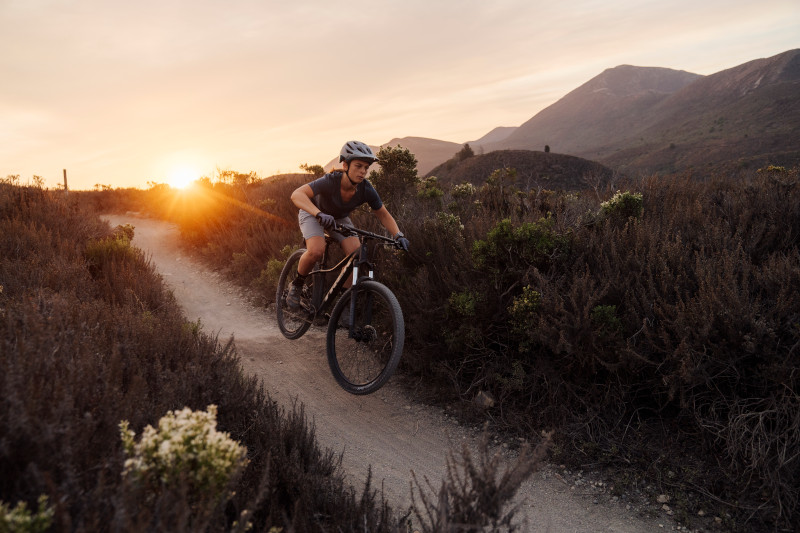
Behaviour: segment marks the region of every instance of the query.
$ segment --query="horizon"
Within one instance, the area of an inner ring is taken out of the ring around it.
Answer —
[[[357,139],[374,146],[402,137],[424,137],[462,144],[474,141],[500,126],[518,126],[605,70],[621,65],[667,68],[708,75],[800,47],[800,4],[794,0],[771,0],[757,5],[742,1],[649,3],[620,0],[599,5],[591,0],[558,4],[509,0],[488,5],[475,1],[354,3],[312,1],[287,4],[246,0],[221,7],[210,1],[125,3],[94,0],[79,2],[36,0],[0,4],[0,45],[6,52],[0,59],[4,81],[0,96],[0,177],[19,175],[23,184],[38,174],[48,188],[60,185],[66,168],[70,189],[92,189],[95,185],[144,188],[148,182],[172,184],[214,174],[218,168],[262,176],[300,172],[300,164],[328,164],[347,140]]]

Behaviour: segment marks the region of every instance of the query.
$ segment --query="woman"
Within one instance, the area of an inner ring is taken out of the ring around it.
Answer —
[[[331,230],[336,225],[352,225],[349,215],[353,210],[366,202],[371,208],[373,213],[406,252],[410,243],[400,230],[395,220],[383,204],[377,192],[366,178],[369,166],[378,159],[367,145],[358,141],[350,141],[343,146],[340,152],[339,162],[343,162],[343,170],[334,171],[296,189],[291,196],[291,200],[299,210],[299,223],[306,245],[306,251],[301,257],[298,264],[298,276],[293,282],[287,297],[287,304],[294,308],[299,307],[301,290],[306,277],[311,271],[315,263],[321,259],[325,248],[325,230]],[[330,232],[348,255],[359,248],[359,241],[357,237],[346,237],[337,232]]]

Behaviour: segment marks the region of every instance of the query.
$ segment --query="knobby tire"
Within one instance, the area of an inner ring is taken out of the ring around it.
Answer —
[[[291,309],[286,302],[290,285],[297,275],[297,267],[300,258],[305,251],[302,247],[289,256],[280,274],[276,295],[276,310],[278,326],[283,335],[289,339],[294,340],[305,334],[311,325],[315,314],[307,309],[313,300],[314,290],[314,276],[309,275],[303,287],[301,301],[306,305],[296,309]]]
[[[350,393],[360,395],[372,393],[381,388],[394,373],[402,355],[404,340],[404,321],[401,308],[394,294],[383,284],[369,279],[358,283],[354,326],[353,330],[355,338],[351,338],[349,325],[353,288],[346,291],[337,302],[331,314],[327,332],[327,352],[330,369],[340,386]]]

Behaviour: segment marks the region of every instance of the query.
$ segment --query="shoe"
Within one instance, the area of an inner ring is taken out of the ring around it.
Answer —
[[[300,300],[302,288],[301,286],[296,285],[293,283],[290,288],[286,299],[287,306],[291,309],[296,309],[300,307]]]

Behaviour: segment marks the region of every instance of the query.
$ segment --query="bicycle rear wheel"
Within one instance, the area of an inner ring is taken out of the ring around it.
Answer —
[[[302,247],[289,256],[283,268],[279,278],[276,296],[276,306],[277,322],[280,330],[285,337],[294,340],[306,333],[312,323],[314,312],[312,304],[314,291],[314,276],[308,275],[301,293],[301,306],[295,309],[289,307],[286,300],[292,281],[297,277],[297,267],[300,258],[305,251]]]
[[[365,280],[359,283],[356,293],[355,310],[352,332],[349,326],[353,288],[346,291],[339,300],[332,311],[327,333],[327,352],[329,365],[336,380],[344,389],[353,394],[369,394],[381,388],[393,374],[401,358],[404,341],[404,321],[401,308],[394,294],[385,286],[377,282]]]

